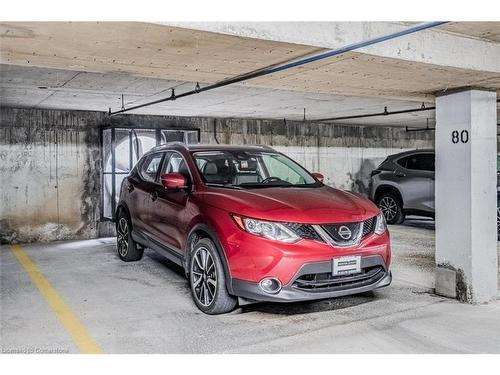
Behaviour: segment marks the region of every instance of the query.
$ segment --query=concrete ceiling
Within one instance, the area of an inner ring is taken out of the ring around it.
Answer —
[[[0,25],[1,55],[1,101],[3,105],[45,108],[95,110],[120,109],[122,93],[126,106],[168,96],[171,88],[175,86],[177,93],[193,89],[197,81],[202,85],[323,50],[319,47],[216,33],[148,23],[45,23],[12,23]],[[414,108],[424,101],[428,104],[433,103],[433,92],[459,86],[479,86],[500,89],[500,73],[496,71],[483,71],[416,62],[401,59],[356,52],[342,55],[334,58],[183,99],[140,109],[136,113],[190,116],[239,117],[302,119],[304,107],[308,119],[382,111],[385,105],[390,110]],[[434,119],[431,111],[417,114],[355,121],[359,123],[421,126]],[[486,25],[479,23],[475,26],[448,25],[447,32],[460,33],[496,41],[499,22]]]
[[[500,42],[500,22],[452,22],[448,24],[443,26],[442,25],[442,29],[448,31],[462,35],[465,35],[486,40],[496,42]]]
[[[76,110],[87,110],[106,111],[110,106],[118,110],[121,106],[121,94],[123,94],[125,106],[165,97],[170,95],[170,88],[174,87],[180,92],[191,90],[196,83],[130,76],[122,73],[94,73],[11,65],[1,65],[0,81],[2,102],[3,105],[37,108],[62,108]],[[334,116],[342,116],[362,111],[379,112],[387,105],[391,110],[414,108],[417,103],[410,101],[394,100],[378,97],[359,97],[312,93],[245,86],[227,86],[210,92],[182,99],[140,109],[141,114],[166,114],[182,116],[277,118],[286,118],[290,120],[302,120],[306,107],[306,119]],[[389,123],[400,124],[396,118],[388,117]]]

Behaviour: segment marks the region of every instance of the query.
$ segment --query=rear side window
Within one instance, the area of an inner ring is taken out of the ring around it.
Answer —
[[[155,182],[157,174],[162,158],[162,154],[154,154],[147,157],[145,161],[141,164],[140,173],[141,177],[146,181]]]
[[[380,166],[379,164],[378,168],[382,167],[386,162],[387,164],[388,158],[385,158],[381,164],[380,162]]]
[[[415,154],[400,159],[396,162],[404,168],[411,170],[435,171],[435,158],[434,154]]]
[[[393,168],[392,164],[390,163],[389,158],[387,158],[375,169],[382,171],[391,171]]]

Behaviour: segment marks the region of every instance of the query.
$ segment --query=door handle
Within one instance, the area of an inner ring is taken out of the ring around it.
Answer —
[[[150,197],[152,201],[155,201],[158,197],[158,193],[155,191],[154,191],[150,193]]]
[[[405,173],[401,172],[395,172],[395,176],[400,177],[405,177],[406,175]]]
[[[127,187],[129,193],[133,191],[134,189],[134,185],[129,183]]]

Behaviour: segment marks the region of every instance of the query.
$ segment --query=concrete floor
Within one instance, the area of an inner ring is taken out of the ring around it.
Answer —
[[[263,304],[241,308],[230,314],[218,316],[208,316],[198,311],[191,299],[189,288],[180,268],[147,249],[142,261],[135,263],[122,263],[116,255],[114,239],[30,244],[22,247],[84,325],[91,336],[106,353],[500,353],[500,301],[482,306],[467,305],[433,295],[434,243],[433,221],[408,221],[405,226],[392,226],[394,282],[391,286],[373,293],[321,301],[287,305]],[[0,247],[1,272],[1,307],[0,346],[3,351],[27,348],[57,349],[63,351],[78,352],[76,346],[7,246]]]

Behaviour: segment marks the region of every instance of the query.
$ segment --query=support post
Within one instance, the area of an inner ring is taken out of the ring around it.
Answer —
[[[436,98],[436,181],[435,185],[436,203],[436,293],[468,303],[486,303],[497,298],[498,275],[496,210],[497,204],[497,122],[496,93],[491,91],[466,88]]]

